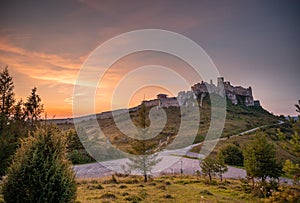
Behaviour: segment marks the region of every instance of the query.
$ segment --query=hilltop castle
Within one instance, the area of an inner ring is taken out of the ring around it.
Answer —
[[[224,82],[224,77],[219,77],[221,78],[217,78],[217,86],[213,83],[211,79],[210,83],[204,82],[198,83],[194,85],[191,87],[191,91],[186,91],[188,92],[183,91],[179,92],[178,95],[177,99],[179,103],[180,106],[183,105],[187,104],[187,102],[194,94],[194,96],[202,99],[203,98],[207,95],[212,93],[217,94],[223,97],[225,96],[230,100],[232,104],[236,105],[239,104],[247,106],[260,106],[260,102],[258,100],[254,100],[253,97],[252,92],[252,88],[250,87],[246,88],[239,86],[232,86],[229,81]],[[201,102],[200,105],[201,107]]]
[[[196,105],[193,103],[189,104],[189,100],[199,98],[201,99],[208,95],[212,93],[217,94],[230,100],[232,104],[236,105],[239,104],[246,106],[260,106],[260,102],[258,100],[254,100],[252,93],[252,87],[245,88],[240,86],[235,86],[231,85],[228,81],[224,82],[224,78],[220,76],[217,80],[217,87],[211,80],[210,83],[204,82],[198,83],[192,86],[190,91],[180,91],[177,97],[169,97],[165,94],[158,94],[156,99],[144,101],[142,102],[145,106],[149,107],[154,106],[166,107],[167,108],[172,106],[177,107],[185,105],[185,106],[190,105]],[[135,110],[140,107],[135,107],[131,110]],[[202,106],[202,101],[199,106]]]
[[[247,106],[260,106],[260,102],[258,100],[254,100],[252,93],[252,89],[250,86],[246,88],[239,86],[232,86],[229,81],[224,82],[224,78],[223,77],[219,77],[218,79],[217,77],[217,86],[213,84],[213,83],[211,79],[210,83],[204,82],[198,83],[192,86],[191,88],[194,93],[197,97],[203,97],[207,94],[210,93],[214,93],[219,95],[223,97],[226,95],[226,97],[230,100],[232,104],[236,105],[239,104]]]
[[[217,87],[211,80],[210,83],[204,82],[199,83],[195,84],[191,87],[191,91],[180,91],[176,97],[169,97],[165,94],[158,94],[156,99],[146,100],[141,103],[148,107],[152,107],[154,106],[167,108],[172,107],[188,106],[192,106],[196,105],[194,99],[200,98],[200,107],[202,107],[202,99],[206,96],[210,94],[217,94],[230,100],[233,105],[256,106],[260,106],[260,102],[258,100],[254,100],[251,87],[246,88],[239,86],[235,86],[231,85],[228,81],[224,82],[224,78],[220,76],[217,80]],[[96,114],[97,119],[104,119],[111,118],[115,115],[119,115],[128,112],[132,112],[136,111],[142,107],[140,105],[127,109],[122,109],[111,111],[104,112]],[[71,119],[53,119],[58,123],[73,123],[73,121],[68,121]],[[90,119],[90,116],[79,118],[82,120],[86,120]]]

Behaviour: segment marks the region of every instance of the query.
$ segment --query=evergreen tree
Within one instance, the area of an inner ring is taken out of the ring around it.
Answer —
[[[13,154],[17,145],[16,140],[17,142],[17,138],[11,133],[12,125],[12,117],[15,100],[14,97],[14,86],[12,78],[9,73],[7,67],[5,67],[0,74],[0,179],[4,174],[7,167],[8,167],[11,155]]]
[[[70,163],[66,158],[66,147],[65,138],[59,130],[51,127],[47,129],[39,129],[28,137],[22,140],[20,148],[16,152],[13,158],[13,162],[9,168],[3,187],[3,191],[5,202],[10,203],[27,202],[31,203],[64,202],[74,202],[76,194],[76,187],[75,176]]]
[[[296,110],[296,112],[300,113],[300,100],[298,100],[298,104],[295,104]]]
[[[149,133],[147,128],[146,127],[148,126],[148,122],[146,118],[146,108],[144,104],[142,104],[141,108],[139,111],[138,118],[138,122],[137,124],[139,128],[139,132],[137,136],[140,138],[136,139],[132,142],[131,147],[130,153],[137,156],[131,157],[129,157],[130,162],[126,164],[133,170],[136,170],[141,173],[144,177],[144,182],[148,182],[148,176],[154,166],[162,160],[158,159],[157,156],[154,151],[157,144],[156,144],[150,140],[146,140]]]
[[[275,150],[274,145],[270,144],[267,140],[264,135],[260,134],[255,135],[255,139],[250,142],[245,148],[243,152],[244,156],[244,164],[247,172],[247,176],[254,181],[254,177],[259,179],[263,182],[265,181],[267,177],[276,179],[280,177],[282,171],[280,170],[282,169],[281,164],[280,164],[276,161],[275,154]]]
[[[33,130],[41,116],[41,113],[44,111],[40,96],[36,93],[37,89],[35,86],[32,90],[31,94],[27,99],[27,100],[24,105],[25,107],[24,112],[28,122],[31,128],[31,130]]]
[[[15,95],[13,91],[14,90],[14,86],[12,78],[9,73],[7,67],[5,67],[3,71],[0,74],[0,132],[3,132],[9,121],[10,117],[12,114],[13,108],[15,101],[14,95]]]

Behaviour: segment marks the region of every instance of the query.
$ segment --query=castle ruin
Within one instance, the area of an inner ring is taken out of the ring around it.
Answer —
[[[231,102],[231,103],[235,105],[240,104],[247,106],[259,106],[260,104],[258,100],[254,101],[254,99],[252,93],[252,89],[250,86],[246,88],[239,86],[235,86],[231,85],[228,81],[224,82],[224,78],[223,77],[219,77],[218,79],[217,77],[217,86],[213,83],[211,79],[210,83],[204,82],[198,83],[192,86],[191,88],[195,95],[199,98],[203,97],[208,94],[214,93],[219,95],[223,97],[226,96]]]

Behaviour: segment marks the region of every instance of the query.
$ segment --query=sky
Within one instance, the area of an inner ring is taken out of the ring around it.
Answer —
[[[174,0],[166,1],[127,0],[121,1],[85,0],[18,1],[13,0],[0,0],[0,68],[7,66],[14,80],[16,97],[26,99],[32,88],[36,86],[44,104],[48,116],[57,118],[72,117],[72,99],[74,87],[80,69],[91,53],[100,45],[115,36],[135,30],[144,29],[162,29],[178,33],[187,37],[202,47],[212,60],[222,76],[233,84],[252,88],[255,99],[259,99],[263,107],[274,114],[295,115],[296,111],[294,106],[300,98],[299,80],[300,72],[300,39],[300,2],[291,0],[283,1],[273,0],[247,1],[243,0],[229,1],[178,1]],[[187,64],[174,56],[149,51],[144,53],[137,53],[129,55],[116,62],[105,74],[96,92],[96,112],[110,110],[111,95],[123,77],[135,68],[148,65],[160,65],[173,68],[180,74],[184,74],[193,83],[195,79]],[[158,93],[166,93],[177,96],[173,91],[188,90],[184,86],[177,83],[168,82],[167,87],[158,86],[152,81],[174,80],[173,76],[152,71],[156,67],[150,67],[147,73],[141,73],[134,76],[137,80],[149,81],[152,85],[142,86],[137,85],[137,91],[132,93],[127,103],[130,107],[138,104],[141,100],[153,98]]]

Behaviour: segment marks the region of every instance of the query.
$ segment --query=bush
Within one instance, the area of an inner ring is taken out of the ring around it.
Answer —
[[[202,190],[201,192],[200,190],[200,195],[207,195],[212,196],[213,195],[210,191],[206,190]]]
[[[124,199],[133,203],[141,202],[140,201],[142,200],[139,196],[135,195],[132,195]]]
[[[264,201],[267,202],[277,203],[286,202],[300,202],[300,188],[294,187],[280,187],[278,191],[274,191],[270,197],[266,200]]]
[[[99,198],[104,199],[116,199],[116,196],[114,194],[110,193],[106,193],[100,196],[102,197]]]
[[[243,165],[243,161],[244,159],[242,150],[237,146],[233,144],[229,144],[221,148],[218,154],[218,156],[222,157],[224,160],[225,164],[232,165],[241,166]]]
[[[66,144],[63,136],[60,131],[52,127],[51,128],[42,130],[43,129],[38,129],[34,134],[23,140],[22,140],[20,148],[16,151],[11,165],[8,170],[7,177],[4,182],[3,188],[4,200],[8,203],[15,202],[13,203],[24,202],[74,202],[76,195],[76,187],[75,176],[70,163],[66,158]]]

